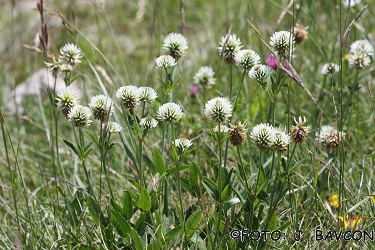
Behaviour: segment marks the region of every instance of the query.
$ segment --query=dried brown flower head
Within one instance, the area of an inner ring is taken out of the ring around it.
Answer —
[[[298,44],[302,43],[303,42],[307,39],[308,39],[308,32],[301,26],[297,24],[294,28],[294,32],[293,34],[295,39],[295,43]]]
[[[308,135],[310,131],[310,127],[308,126],[304,126],[305,122],[306,122],[306,118],[300,116],[297,121],[295,117],[294,118],[295,125],[291,127],[291,136],[294,142],[297,143],[304,143],[307,139],[307,135]]]
[[[230,137],[229,139],[231,144],[234,146],[238,146],[242,145],[245,141],[247,137],[246,132],[247,132],[246,125],[248,124],[239,122],[238,125],[233,125],[231,124],[230,128],[228,130],[228,134]]]

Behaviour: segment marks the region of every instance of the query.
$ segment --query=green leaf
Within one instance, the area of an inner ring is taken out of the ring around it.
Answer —
[[[269,230],[276,230],[277,228],[277,221],[276,212],[273,212],[273,214],[271,216],[268,227]]]
[[[143,250],[144,248],[141,241],[140,237],[135,229],[132,228],[131,233],[132,239],[135,246],[136,250]]]
[[[192,195],[194,195],[197,197],[199,197],[200,193],[201,193],[199,189],[200,183],[202,179],[202,174],[199,168],[196,163],[192,162],[190,165],[189,178],[189,184],[193,190]]]
[[[221,196],[222,201],[226,201],[230,199],[231,195],[231,190],[230,185],[226,185],[228,186],[225,186],[224,190],[222,191]]]
[[[68,141],[64,140],[63,140],[66,145],[73,150],[73,151],[77,156],[81,156],[80,155],[78,151],[74,145]]]
[[[186,225],[187,235],[187,239],[190,240],[194,234],[199,223],[201,217],[203,213],[201,212],[203,211],[196,211],[190,216],[186,222],[185,227]]]
[[[139,197],[138,202],[138,208],[142,210],[144,212],[148,212],[151,208],[151,199],[146,189],[142,188],[142,190]]]
[[[133,200],[129,192],[127,191],[125,191],[124,194],[123,204],[122,213],[126,218],[126,219],[130,220],[134,212],[133,207]]]
[[[150,169],[153,175],[157,174],[156,173],[156,171],[155,173],[156,169],[155,165],[148,156],[143,154],[142,156],[144,161],[145,163],[146,161],[146,163]]]
[[[171,149],[171,154],[174,161],[177,162],[179,159],[176,149],[173,145],[170,149]]]
[[[85,153],[90,147],[91,147],[94,142],[93,140],[92,142],[88,143],[84,148]]]
[[[160,173],[158,174],[162,175],[166,172],[166,168],[162,157],[159,150],[157,149],[155,149],[154,152],[156,173]]]
[[[174,240],[179,234],[182,230],[182,226],[181,224],[177,226],[176,227],[169,231],[167,232],[169,233],[165,234],[165,238],[166,238],[169,243],[170,241],[170,243],[174,241]],[[168,249],[170,249],[169,247]]]
[[[118,212],[114,210],[111,210],[111,219],[114,223],[116,229],[121,236],[128,239],[131,233],[132,229],[130,225],[124,217]]]
[[[94,199],[93,197],[89,196],[88,197],[89,200],[88,205],[88,209],[91,216],[97,226],[99,226],[99,217],[98,204]]]
[[[219,193],[217,189],[216,185],[213,181],[206,177],[203,177],[203,179],[202,183],[205,188],[210,195],[217,201],[219,201]]]

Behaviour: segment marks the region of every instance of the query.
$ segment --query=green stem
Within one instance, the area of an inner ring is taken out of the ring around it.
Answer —
[[[219,141],[218,144],[219,156],[218,175],[218,191],[219,195],[218,200],[219,205],[218,208],[218,219],[216,228],[216,232],[214,240],[214,244],[216,247],[216,243],[220,233],[221,216],[222,204],[221,196],[222,192],[222,182],[221,177],[222,159],[222,141]],[[221,127],[219,122],[218,127],[219,133],[221,136]]]
[[[181,248],[181,249],[185,249],[183,247],[183,245],[187,244],[187,234],[185,221],[185,217],[183,204],[182,199],[182,193],[180,179],[180,161],[178,161],[177,166],[177,180],[179,196],[180,208],[182,214],[182,218],[181,222],[184,230],[184,242]]]

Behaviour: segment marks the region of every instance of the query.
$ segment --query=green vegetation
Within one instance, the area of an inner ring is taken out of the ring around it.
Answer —
[[[375,247],[374,224],[375,213],[374,172],[375,153],[374,60],[374,1],[369,0],[367,10],[363,2],[348,8],[336,1],[221,1],[81,1],[70,0],[31,4],[27,1],[0,3],[1,51],[1,74],[3,81],[0,120],[0,249],[336,249],[371,249]],[[24,113],[10,113],[12,90],[41,68],[57,74],[49,79],[51,87],[60,78],[81,96],[76,100],[73,92],[58,91],[53,87],[37,96],[25,96],[22,102]],[[178,46],[166,51],[166,37],[172,33],[183,34],[177,38]],[[150,87],[157,93],[145,88],[141,100],[139,87]],[[254,52],[238,53],[239,46]],[[275,64],[271,65],[269,56],[273,54]],[[189,48],[183,48],[185,37]],[[159,57],[169,53],[173,57]],[[244,62],[245,55],[252,58]]]

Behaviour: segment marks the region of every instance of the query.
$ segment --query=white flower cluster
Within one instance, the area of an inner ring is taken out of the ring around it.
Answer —
[[[340,132],[333,127],[329,125],[325,125],[320,128],[320,130],[316,132],[316,139],[324,148],[328,149],[328,150],[337,148],[337,147],[343,143],[345,137],[345,133],[344,132]]]
[[[156,92],[153,88],[149,87],[142,87],[138,88],[138,87],[131,85],[127,85],[129,86],[123,86],[118,89],[116,93],[116,97],[121,101],[121,105],[126,109],[127,109],[132,113],[135,107],[139,105],[140,102],[146,102],[150,103],[154,101],[157,97],[157,93]]]
[[[340,66],[334,63],[331,62],[329,63],[324,64],[321,70],[321,74],[323,75],[334,74],[338,72],[340,68],[338,67]]]
[[[294,37],[292,33],[288,31],[280,31],[273,33],[273,34],[270,39],[270,46],[274,49],[278,56],[282,59],[286,58],[287,59],[291,57],[294,51],[295,47],[295,42]]]
[[[187,149],[192,146],[193,142],[191,140],[184,138],[180,138],[173,141],[173,144],[176,149],[178,154],[181,155],[186,152]]]
[[[51,63],[45,62],[45,64],[54,77],[55,78],[63,72],[67,72],[67,73],[72,71],[74,67],[81,63],[81,57],[82,59],[81,51],[78,47],[78,46],[74,44],[68,43],[60,49],[60,55],[58,59],[56,59],[53,54],[53,62]]]
[[[290,138],[289,134],[286,134],[284,130],[277,128],[275,128],[271,125],[267,123],[262,123],[257,125],[251,130],[250,136],[253,142],[259,149],[264,150],[272,148],[274,150],[280,152],[286,151],[287,150],[290,143]]]
[[[195,75],[193,79],[195,84],[198,84],[206,88],[210,88],[215,84],[216,80],[214,77],[214,72],[212,68],[207,66],[202,66]]]
[[[349,57],[348,61],[350,66],[355,69],[359,70],[364,68],[368,66],[371,62],[372,58],[374,55],[374,49],[371,43],[367,40],[357,40],[350,46]]]
[[[206,116],[210,119],[215,122],[221,123],[226,121],[228,118],[232,116],[232,105],[229,100],[226,99],[222,97],[217,97],[210,100],[205,104],[205,108],[204,111]]]
[[[241,47],[242,48],[240,39],[235,36],[237,35],[233,34],[228,36],[228,35],[221,38],[220,47],[218,47],[218,51],[221,56],[226,64],[232,65],[236,63],[235,55],[240,51]]]

